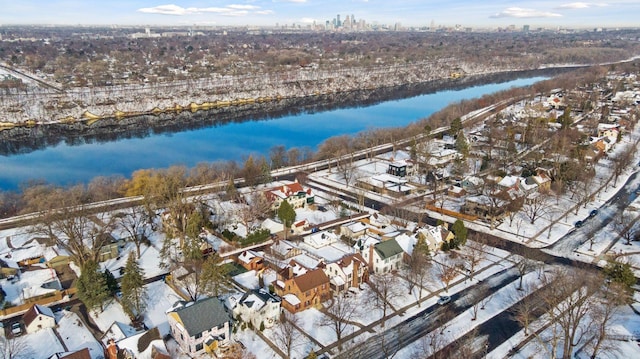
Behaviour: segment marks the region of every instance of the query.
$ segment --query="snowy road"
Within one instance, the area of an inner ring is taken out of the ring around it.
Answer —
[[[640,189],[640,179],[638,176],[638,171],[635,171],[628,179],[614,197],[608,201],[599,209],[599,213],[593,218],[583,220],[584,224],[581,228],[576,228],[568,233],[552,245],[542,250],[549,254],[562,257],[580,260],[580,256],[574,253],[575,250],[592,238],[593,234],[605,227],[613,220],[639,196],[635,192]]]
[[[340,359],[357,358],[380,359],[390,357],[399,350],[437,328],[454,317],[459,315],[472,306],[466,299],[483,286],[494,292],[519,278],[518,270],[514,268],[509,268],[476,285],[451,296],[451,302],[444,306],[433,305],[422,312],[409,318],[392,328],[387,329],[383,332],[373,336],[358,345],[343,352],[335,357]]]

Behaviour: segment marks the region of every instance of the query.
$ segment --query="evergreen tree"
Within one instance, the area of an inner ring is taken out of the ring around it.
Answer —
[[[463,159],[468,157],[469,153],[469,144],[466,139],[463,133],[461,131],[457,137],[456,136],[455,145],[456,149],[463,157]]]
[[[95,310],[99,308],[102,312],[104,302],[109,296],[109,292],[104,275],[99,270],[98,264],[92,260],[88,260],[82,268],[82,271],[77,283],[77,291],[78,297],[86,306],[90,310]]]
[[[467,238],[468,234],[468,231],[465,226],[463,220],[457,219],[453,224],[450,230],[454,233],[455,237],[451,242],[450,247],[453,248],[458,248],[466,243]]]
[[[632,286],[636,283],[636,279],[632,270],[630,264],[617,262],[609,262],[604,269],[605,276],[615,283],[621,284],[626,290],[632,291]]]
[[[145,308],[147,295],[144,280],[144,271],[140,268],[134,255],[130,254],[127,260],[121,283],[122,291],[122,305],[126,312],[132,317],[139,317]]]
[[[457,118],[451,121],[450,126],[449,134],[452,136],[456,137],[463,127],[462,123],[461,118]]]
[[[107,289],[110,295],[113,295],[119,290],[119,286],[117,281],[113,274],[108,270],[110,269],[105,269],[104,273],[103,273]]]
[[[572,123],[572,119],[570,113],[571,113],[571,109],[568,105],[564,110],[562,115],[558,118],[558,122],[561,124],[561,128],[564,129],[569,127]]]
[[[413,249],[413,253],[419,253],[428,257],[429,257],[430,252],[429,247],[424,237],[420,236],[417,241]]]
[[[277,213],[278,218],[282,221],[285,227],[290,227],[294,222],[296,217],[296,213],[292,206],[285,199],[278,208]]]

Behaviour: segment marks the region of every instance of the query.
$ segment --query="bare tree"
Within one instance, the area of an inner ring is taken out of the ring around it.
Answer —
[[[629,302],[629,293],[620,285],[616,283],[609,283],[607,287],[602,292],[597,294],[596,302],[593,308],[589,328],[592,333],[592,339],[586,344],[586,349],[590,354],[590,359],[595,359],[602,356],[605,353],[614,353],[617,349],[617,345],[611,341],[609,334],[609,330],[616,316],[620,313],[621,307]]]
[[[86,192],[80,185],[67,189],[55,188],[49,191],[40,193],[30,198],[29,207],[36,208],[40,216],[39,223],[32,228],[34,233],[45,236],[52,239],[61,247],[69,252],[74,262],[80,266],[89,260],[98,261],[101,248],[112,241],[110,233],[113,228],[114,219],[105,213],[92,214],[85,197]]]
[[[636,240],[639,235],[639,228],[635,225],[637,217],[635,217],[627,212],[622,212],[621,216],[621,220],[614,222],[614,228],[620,237],[625,239],[626,245],[630,245],[632,240]]]
[[[471,320],[474,321],[477,319],[478,311],[482,308],[483,304],[483,299],[490,295],[488,288],[484,286],[480,286],[474,290],[473,293],[468,296],[468,300],[471,300],[472,316]]]
[[[475,234],[471,241],[468,241],[463,251],[463,257],[466,264],[469,270],[469,275],[471,280],[473,280],[477,267],[486,257],[486,252],[488,248],[485,242],[484,235],[479,233]]]
[[[538,303],[539,299],[532,292],[536,289],[530,284],[526,284],[522,290],[516,291],[513,299],[518,303],[512,307],[512,313],[516,321],[523,327],[525,336],[527,336],[530,324],[534,318],[534,312],[540,303]]]
[[[347,187],[351,184],[354,179],[358,176],[358,171],[357,167],[353,161],[353,154],[348,154],[348,158],[339,160],[336,162],[336,166],[338,173],[344,180]]]
[[[622,149],[618,151],[613,159],[614,185],[616,186],[619,176],[623,173],[625,169],[629,167],[632,162],[634,158],[635,152],[635,146],[629,145],[625,145]]]
[[[127,233],[128,237],[128,240],[134,243],[136,247],[137,258],[139,259],[141,255],[141,247],[143,243],[148,242],[148,238],[154,229],[153,219],[148,217],[148,213],[142,206],[131,206],[115,214],[116,221],[116,225]]]
[[[431,266],[431,262],[429,254],[419,249],[421,245],[417,244],[414,248],[406,271],[409,295],[417,285],[418,289],[418,294],[417,303],[420,308],[424,288],[430,279],[429,270]]]
[[[459,275],[458,271],[456,267],[456,262],[452,260],[447,256],[440,262],[436,262],[435,268],[436,274],[438,278],[443,284],[446,293],[448,292],[449,286],[451,282]]]
[[[598,273],[593,273],[582,269],[572,268],[560,268],[555,270],[552,277],[554,282],[547,285],[542,296],[546,307],[546,311],[555,329],[556,325],[559,329],[551,332],[554,336],[547,343],[551,351],[556,351],[557,345],[561,343],[562,358],[574,357],[574,348],[587,338],[588,332],[584,326],[583,320],[586,320],[591,313],[594,306],[593,294],[601,287],[604,281]]]
[[[370,294],[373,298],[373,305],[382,311],[382,326],[384,326],[386,319],[388,309],[394,309],[389,301],[396,299],[401,295],[398,287],[396,278],[390,273],[376,275],[371,277],[368,284],[371,288]]]
[[[7,338],[3,335],[0,335],[0,359],[25,359],[34,357],[35,352],[33,354],[32,349],[28,344],[23,338]]]
[[[303,335],[299,332],[297,328],[300,325],[299,320],[296,316],[288,312],[284,311],[281,315],[279,323],[273,328],[273,339],[276,345],[284,350],[288,358],[291,358],[292,351],[297,347],[302,344]]]
[[[516,267],[518,271],[520,279],[519,280],[518,290],[523,290],[523,279],[524,275],[533,270],[534,266],[534,262],[527,258],[522,258],[516,265]]]
[[[325,316],[322,316],[318,324],[323,326],[330,327],[335,332],[339,349],[342,349],[342,339],[343,335],[350,325],[349,323],[358,315],[358,308],[352,300],[342,295],[338,295],[334,296],[329,306],[324,310]]]
[[[526,217],[530,220],[530,224],[534,224],[539,217],[544,216],[549,206],[549,195],[545,192],[534,192],[526,197],[523,204],[522,210]]]

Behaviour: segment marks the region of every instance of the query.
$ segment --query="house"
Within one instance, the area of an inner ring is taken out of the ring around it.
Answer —
[[[343,224],[340,228],[340,234],[349,238],[354,239],[362,236],[366,234],[368,227],[366,224],[360,221],[353,221],[355,222],[350,222]]]
[[[453,185],[447,189],[447,195],[456,198],[462,198],[465,194],[466,196],[466,191],[461,187]]]
[[[399,177],[405,177],[407,173],[407,167],[406,163],[396,162],[394,162],[389,164],[387,171],[388,174]]]
[[[105,233],[100,236],[105,237],[99,240],[105,244],[100,248],[98,256],[98,261],[101,262],[111,259],[117,258],[119,255],[119,251],[121,242],[117,240],[110,234]]]
[[[263,328],[271,328],[279,319],[281,308],[281,299],[262,289],[247,291],[238,301],[232,309],[234,317],[239,318],[246,323],[251,323],[253,327],[257,329]]]
[[[508,202],[495,196],[479,195],[475,196],[470,196],[465,198],[465,202],[461,208],[461,213],[467,214],[488,220],[494,221],[503,218],[506,213],[505,208]]]
[[[481,190],[483,185],[484,185],[484,181],[482,178],[474,176],[469,176],[467,177],[466,177],[462,180],[461,185],[462,189],[469,193],[477,193]]]
[[[304,189],[300,183],[296,181],[294,182],[270,189],[263,192],[267,199],[272,202],[272,209],[276,210],[285,199],[293,208],[303,208],[314,203],[315,198],[310,188]]]
[[[303,242],[316,249],[322,248],[338,242],[338,236],[334,233],[330,231],[320,231],[308,235],[303,238]]]
[[[251,250],[247,250],[240,253],[237,257],[237,263],[249,271],[252,270],[258,271],[264,268],[264,258],[256,252]]]
[[[171,357],[166,347],[158,328],[154,327],[146,331],[121,339],[116,343],[120,353],[124,358],[147,359],[170,359]]]
[[[344,256],[338,261],[326,264],[323,269],[325,273],[329,278],[330,284],[330,288],[333,294],[339,293],[349,289],[351,287],[359,287],[361,283],[366,282],[368,279],[367,263],[360,253],[353,254],[349,254]]]
[[[116,342],[120,340],[137,334],[139,331],[135,328],[129,325],[116,321],[114,321],[108,329],[104,333],[100,339],[105,346],[105,347],[109,345],[109,341],[112,339]]]
[[[358,186],[367,190],[395,197],[399,197],[410,194],[415,188],[413,185],[409,184],[407,179],[384,173],[379,175],[361,177],[357,179],[357,184]]]
[[[32,305],[23,316],[23,320],[25,327],[27,333],[33,333],[39,330],[46,328],[53,328],[56,326],[56,322],[55,317],[53,312],[50,308],[37,304]]]
[[[598,136],[596,137],[607,137],[614,140],[614,141],[617,140],[618,135],[620,131],[620,125],[618,124],[613,124],[599,123],[598,126]]]
[[[222,302],[217,297],[213,297],[194,302],[186,303],[179,302],[177,307],[171,309],[167,314],[172,336],[176,341],[183,352],[190,356],[216,352],[221,348],[227,347],[230,343],[231,335],[231,319]]]
[[[551,188],[551,179],[546,172],[542,170],[538,170],[536,175],[532,176],[532,178],[536,183],[538,187],[538,191],[541,192],[548,192]]]
[[[56,246],[46,248],[44,253],[45,263],[49,268],[54,268],[54,269],[66,266],[70,263],[70,257],[66,251],[59,248],[56,244]]]
[[[289,259],[301,254],[303,252],[299,248],[295,246],[291,243],[285,240],[276,240],[276,242],[271,245],[269,250],[271,254],[277,258],[277,259],[282,260]]]
[[[303,233],[310,223],[305,219],[295,222],[291,225],[291,233],[297,235]]]
[[[316,306],[330,298],[330,292],[329,277],[320,268],[305,272],[299,275],[295,275],[292,266],[288,266],[278,272],[274,288],[276,292],[282,299],[282,307],[294,313]]]
[[[402,262],[404,251],[394,238],[389,240],[383,241],[373,245],[368,248],[369,250],[363,252],[363,258],[367,261],[370,272],[381,273],[385,273],[399,269]]]
[[[449,242],[454,238],[454,234],[444,225],[433,226],[429,225],[425,225],[424,227],[419,229],[416,234],[417,239],[421,238],[425,240],[429,249],[430,253],[434,253],[439,250],[444,242]]]

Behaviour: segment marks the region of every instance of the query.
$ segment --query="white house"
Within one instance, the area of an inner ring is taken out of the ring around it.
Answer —
[[[263,289],[247,291],[238,301],[232,309],[235,318],[239,317],[243,322],[250,323],[257,329],[261,328],[261,324],[264,324],[264,328],[271,328],[279,319],[281,308],[281,300]]]
[[[395,239],[385,240],[369,247],[368,250],[363,250],[362,253],[363,258],[367,261],[370,271],[377,273],[385,273],[399,269],[402,262],[404,252]]]
[[[45,328],[53,328],[56,326],[56,322],[55,317],[53,312],[50,308],[41,305],[35,304],[23,315],[23,320],[25,327],[27,333],[32,333]]]

